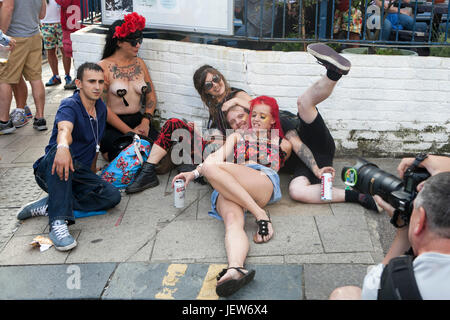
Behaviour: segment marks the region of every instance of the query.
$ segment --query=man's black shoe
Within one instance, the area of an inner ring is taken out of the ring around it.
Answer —
[[[156,174],[155,169],[155,165],[145,162],[141,168],[136,174],[135,181],[126,188],[125,191],[128,194],[134,193],[142,191],[146,189],[155,187],[159,185],[159,181]]]

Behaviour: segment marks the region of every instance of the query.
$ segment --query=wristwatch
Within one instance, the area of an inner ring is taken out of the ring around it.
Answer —
[[[418,153],[420,154],[416,155],[415,159],[412,165],[414,168],[418,167],[420,163],[424,161],[428,156],[428,154],[424,153]]]
[[[147,113],[147,112],[143,114],[143,117],[147,119],[151,122],[152,118],[153,120],[153,115],[151,113]]]

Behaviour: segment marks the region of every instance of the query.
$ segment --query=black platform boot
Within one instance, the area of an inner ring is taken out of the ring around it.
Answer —
[[[159,181],[156,174],[155,169],[155,165],[150,163],[145,162],[139,172],[137,173],[135,181],[126,188],[125,191],[128,194],[134,193],[142,191],[146,189],[155,187],[159,185]]]

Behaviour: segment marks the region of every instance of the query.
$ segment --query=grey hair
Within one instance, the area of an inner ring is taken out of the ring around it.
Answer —
[[[426,213],[428,226],[433,232],[442,237],[446,238],[450,238],[450,172],[443,172],[427,179],[422,189],[418,194],[415,200],[415,208],[423,207]]]

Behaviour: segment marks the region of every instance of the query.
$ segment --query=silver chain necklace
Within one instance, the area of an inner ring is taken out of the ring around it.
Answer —
[[[98,133],[98,122],[97,120],[95,107],[94,106],[95,118],[90,115],[89,116],[90,121],[89,121],[94,138],[94,139],[96,143],[96,152],[97,154],[100,150],[100,147],[98,139],[99,134]],[[95,134],[94,129],[92,124],[92,120],[94,120],[96,123],[96,130],[97,134]]]

